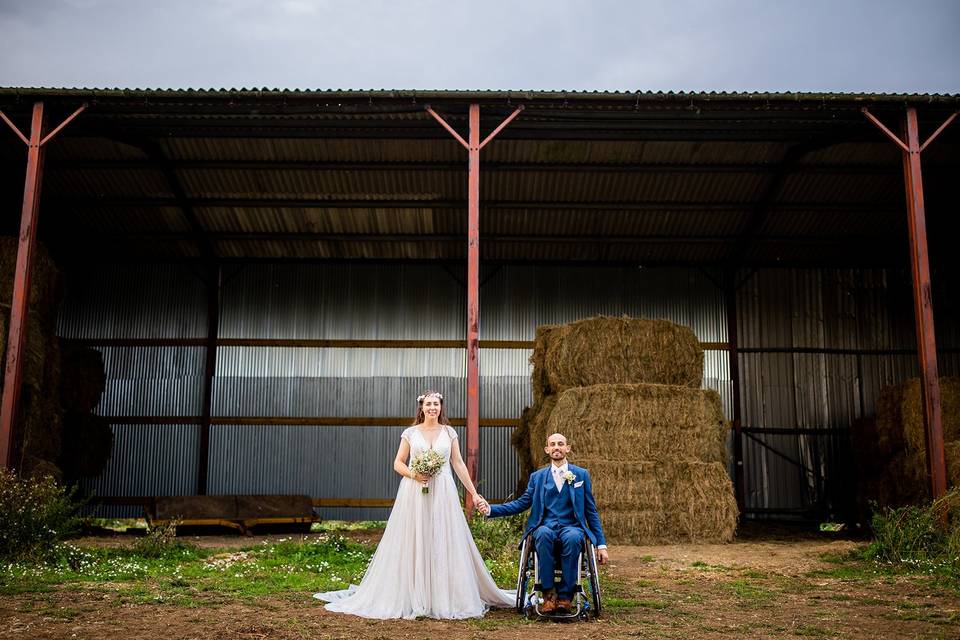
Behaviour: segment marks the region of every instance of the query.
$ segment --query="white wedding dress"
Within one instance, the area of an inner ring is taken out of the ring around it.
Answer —
[[[327,610],[352,614],[368,618],[385,619],[426,617],[444,619],[482,617],[489,607],[507,607],[515,605],[515,591],[498,589],[488,571],[474,542],[463,512],[449,463],[451,448],[458,445],[456,432],[451,427],[442,427],[431,447],[444,456],[447,462],[439,473],[429,481],[429,493],[422,494],[420,482],[407,478],[402,479],[383,536],[360,584],[345,590],[313,594],[315,598],[328,602],[325,606]],[[410,459],[431,448],[420,429],[411,426],[400,435],[410,444]]]

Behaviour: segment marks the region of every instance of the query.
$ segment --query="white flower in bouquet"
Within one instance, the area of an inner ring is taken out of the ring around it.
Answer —
[[[418,455],[411,460],[410,468],[417,474],[421,474],[433,477],[440,471],[446,462],[445,458],[439,453],[430,449]],[[425,494],[429,492],[429,486],[423,486],[421,492]]]

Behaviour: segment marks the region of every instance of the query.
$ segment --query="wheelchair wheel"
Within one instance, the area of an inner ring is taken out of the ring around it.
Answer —
[[[601,596],[598,564],[595,547],[591,544],[588,547],[588,553],[589,557],[588,561],[591,603],[593,616],[599,618],[601,611]]]
[[[528,568],[530,557],[530,542],[529,538],[525,538],[521,543],[520,551],[518,577],[516,591],[516,608],[518,613],[525,614],[527,595],[527,590],[529,581]]]

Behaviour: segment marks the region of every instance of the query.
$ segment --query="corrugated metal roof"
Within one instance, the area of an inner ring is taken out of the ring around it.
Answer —
[[[223,259],[462,260],[466,250],[467,152],[423,110],[429,102],[465,135],[465,105],[474,100],[484,105],[481,127],[486,134],[518,103],[527,107],[481,154],[481,255],[488,261],[721,263],[731,259],[863,264],[896,262],[903,252],[885,252],[906,233],[899,150],[861,115],[860,106],[869,105],[892,127],[906,103],[917,106],[926,135],[960,104],[960,96],[862,94],[447,91],[126,90],[0,88],[0,109],[21,123],[32,99],[49,102],[52,121],[84,99],[91,105],[49,145],[44,187],[42,237],[61,256],[89,259],[90,255],[138,259],[202,257],[205,242]],[[953,178],[960,163],[960,124],[947,129],[923,157],[931,242],[938,242],[960,189]],[[22,196],[22,148],[0,144],[0,164],[11,178],[0,186],[0,196],[15,208]],[[815,149],[794,160],[798,144]]]

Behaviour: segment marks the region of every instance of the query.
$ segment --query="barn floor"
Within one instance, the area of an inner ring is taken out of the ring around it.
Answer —
[[[448,638],[554,638],[558,637],[611,638],[960,638],[960,593],[922,575],[886,575],[863,563],[841,559],[863,541],[831,538],[782,530],[766,533],[751,531],[728,545],[611,546],[612,563],[606,569],[605,615],[598,621],[559,628],[551,623],[530,623],[511,611],[495,610],[482,619],[465,621],[372,621],[327,612],[306,594],[239,602],[199,593],[190,608],[164,604],[130,604],[104,584],[76,585],[49,592],[6,596],[0,599],[0,637],[7,638],[319,638]],[[245,546],[269,538],[209,537],[194,541],[205,547]],[[119,545],[117,538],[86,538],[81,544]],[[350,537],[377,538],[377,532],[349,532]]]

